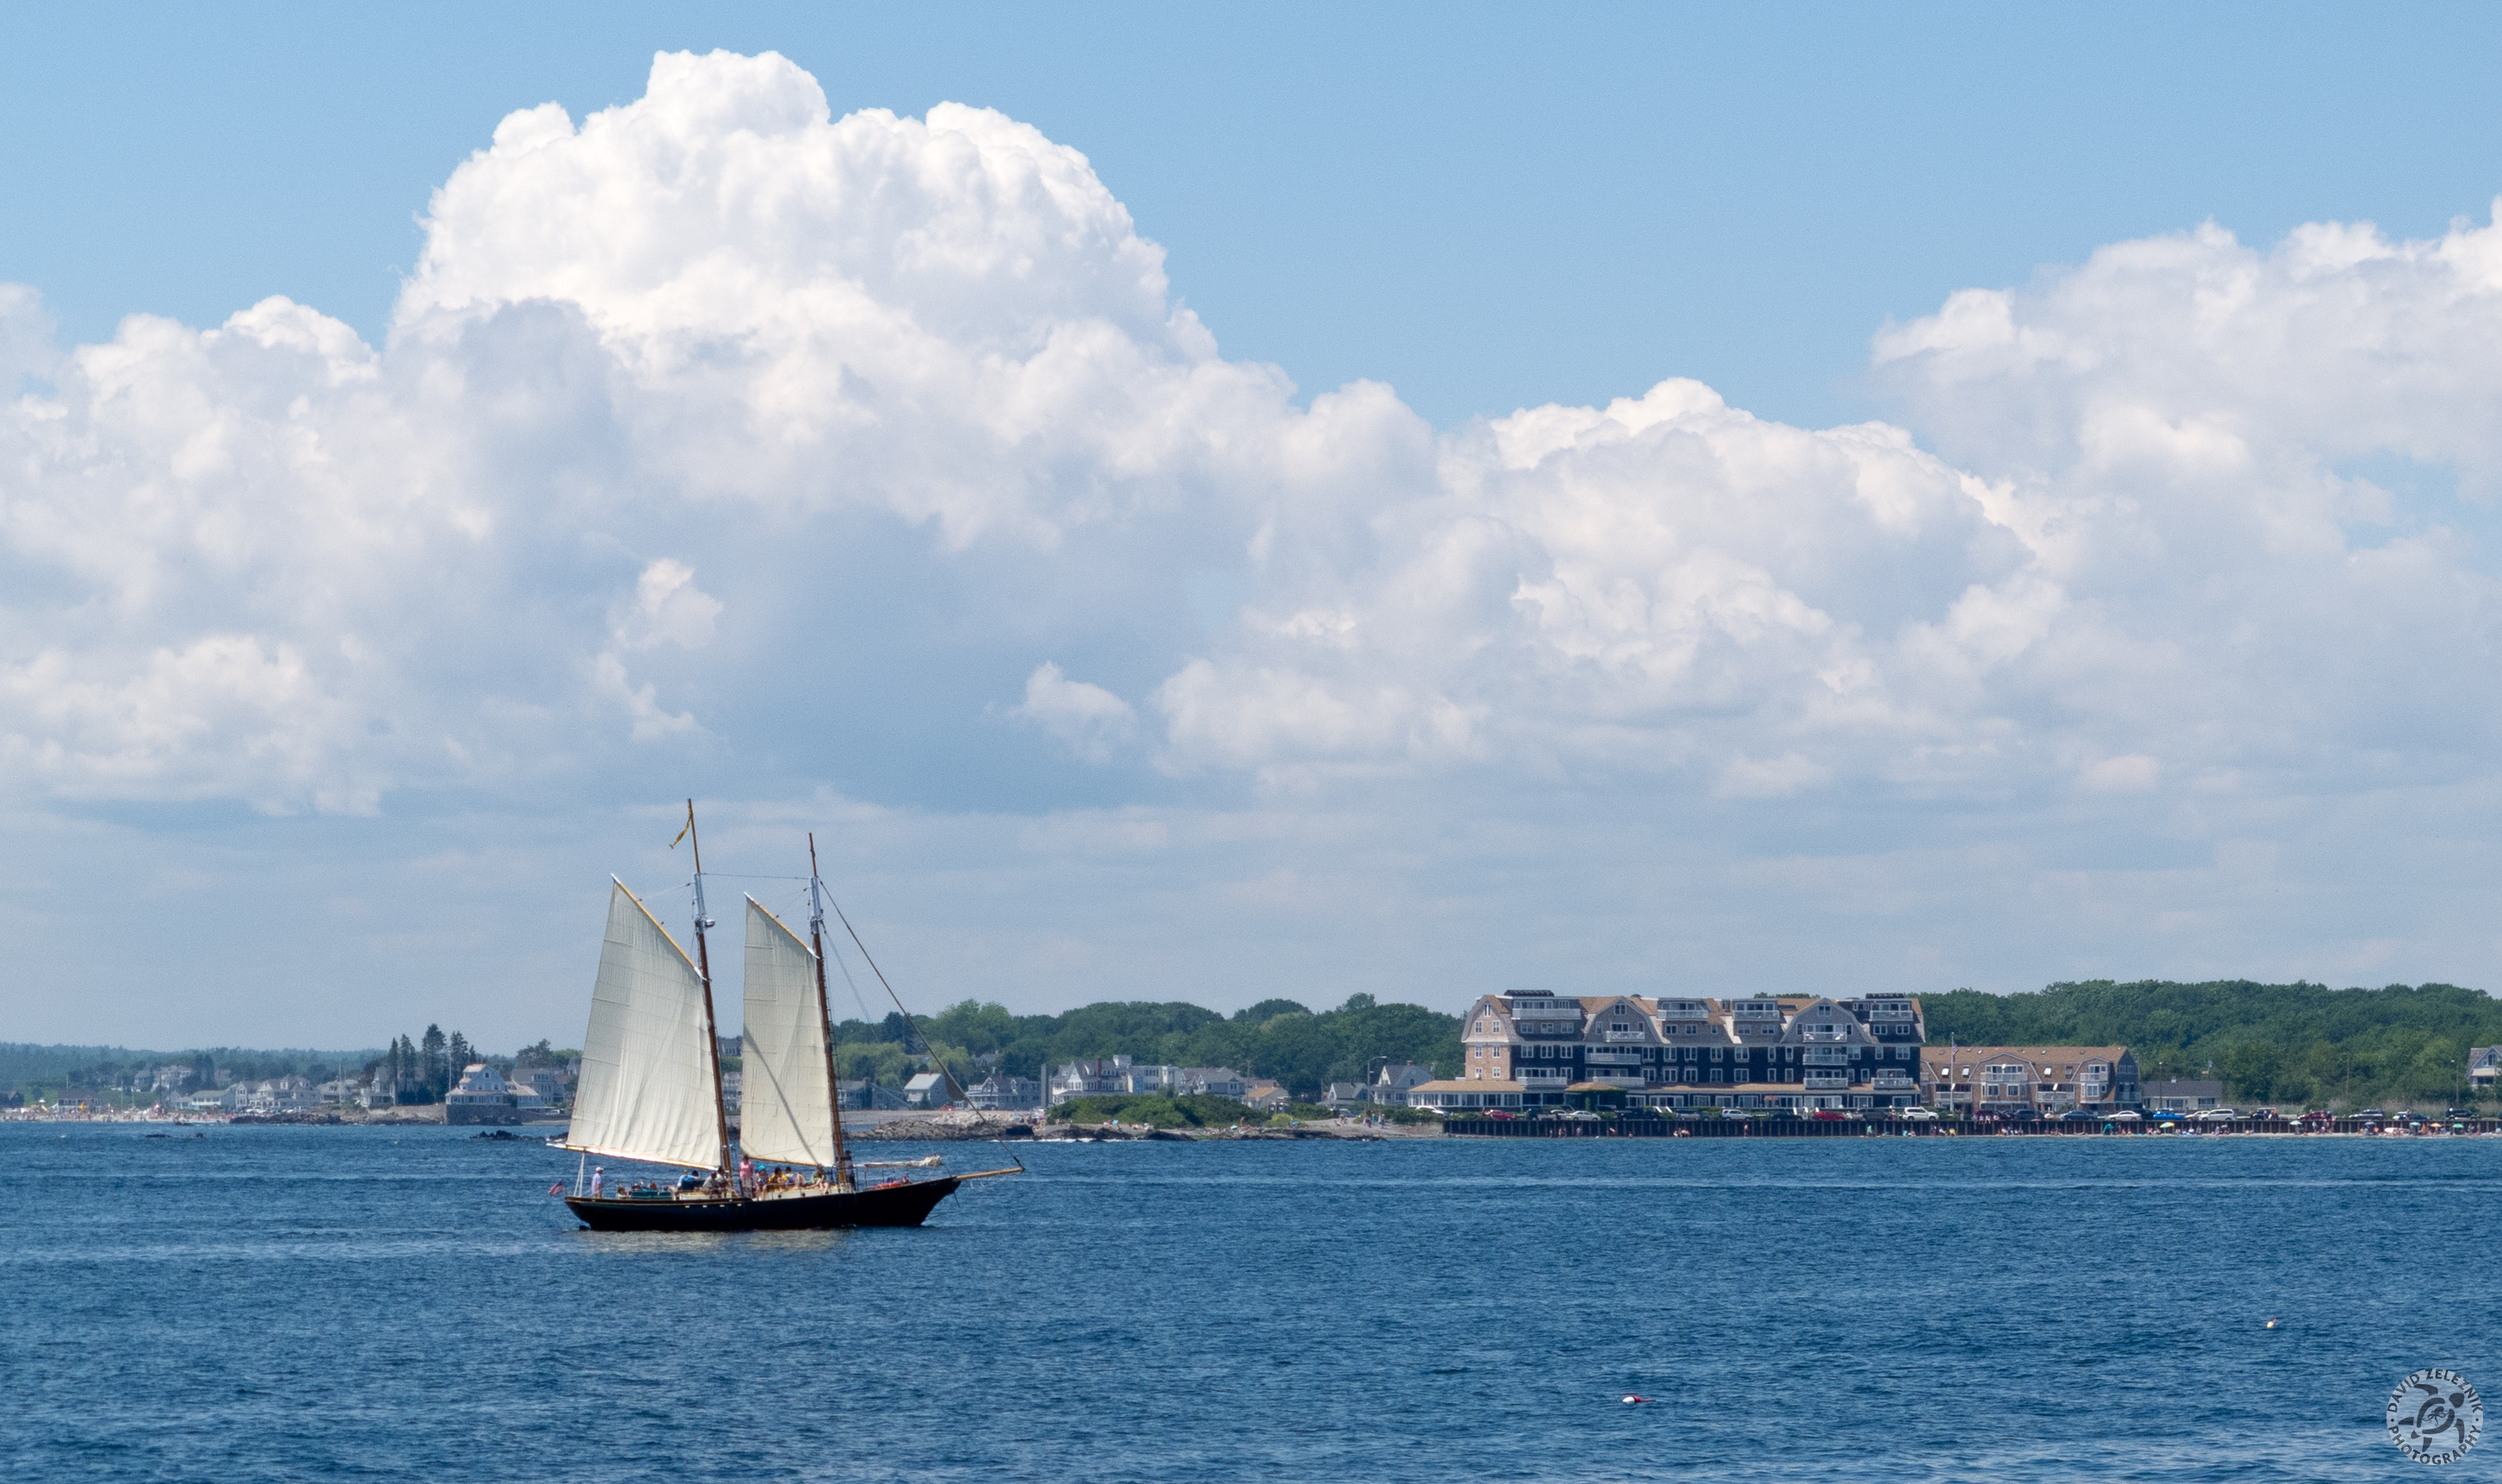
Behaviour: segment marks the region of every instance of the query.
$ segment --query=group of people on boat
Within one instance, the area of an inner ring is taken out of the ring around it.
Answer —
[[[819,1189],[831,1184],[828,1174],[821,1169],[797,1169],[777,1165],[760,1174],[750,1165],[743,1165],[743,1178],[752,1194]]]
[[[775,1193],[831,1190],[835,1183],[829,1171],[778,1165],[760,1170],[752,1161],[741,1160],[735,1171],[687,1169],[671,1189],[646,1178],[619,1188],[613,1193],[614,1198],[752,1198]],[[595,1200],[610,1194],[603,1167],[592,1169],[587,1194]]]

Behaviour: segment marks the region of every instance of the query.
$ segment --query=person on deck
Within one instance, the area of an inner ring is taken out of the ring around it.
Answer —
[[[604,1179],[604,1168],[594,1167],[592,1174],[590,1186],[590,1195],[592,1198],[599,1198],[602,1194]]]

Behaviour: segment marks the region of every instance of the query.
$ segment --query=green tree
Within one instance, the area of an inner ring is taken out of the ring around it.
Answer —
[[[1991,996],[1965,990],[1922,997],[1930,1041],[1974,1044],[2124,1044],[2135,1050],[2142,1077],[2199,1076],[2213,1062],[2235,1100],[2289,1102],[2299,1098],[2350,1106],[2397,1098],[2427,1100],[2457,1096],[2469,1046],[2502,1043],[2502,1002],[2479,991],[2439,984],[2335,990],[2316,984],[2265,985],[2244,980],[2199,983],[2089,981],[2051,985],[2040,993]]]
[[[420,1082],[426,1103],[438,1101],[450,1082],[444,1068],[449,1041],[437,1024],[429,1024],[420,1042]]]

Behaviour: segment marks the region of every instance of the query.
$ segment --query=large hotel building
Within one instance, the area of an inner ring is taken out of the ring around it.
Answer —
[[[1914,995],[1873,995],[1852,998],[1761,995],[1734,1000],[1627,995],[1571,997],[1538,991],[1479,997],[1463,1024],[1463,1073],[1416,1087],[1407,1096],[1411,1105],[1447,1109],[1528,1108],[1565,1104],[1574,1095],[1606,1094],[1607,1102],[1665,1110],[1709,1107],[1808,1111],[1904,1108],[1926,1103],[1965,1113],[2123,1109],[2139,1101],[2136,1062],[2125,1047],[1927,1048],[1921,1006]]]
[[[1538,991],[1479,997],[1463,1027],[1464,1068],[1460,1077],[1422,1085],[1408,1095],[1411,1104],[1450,1108],[1521,1108],[1563,1104],[1572,1092],[1618,1095],[1624,1105],[1673,1110],[1707,1106],[1809,1110],[1906,1107],[1920,1101],[1919,1068],[1924,1030],[1917,999],[1908,995],[1872,995],[1849,999],[1770,995],[1729,1000],[1631,995],[1568,997]]]

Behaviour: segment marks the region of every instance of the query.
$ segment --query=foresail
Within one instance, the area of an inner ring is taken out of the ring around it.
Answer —
[[[833,1099],[815,958],[809,947],[754,898],[748,897],[739,1147],[744,1157],[761,1162],[829,1167],[834,1164]]]
[[[721,1164],[719,1086],[701,976],[673,940],[622,882],[615,887],[584,1046],[573,1117],[565,1147],[622,1158],[711,1169]]]

